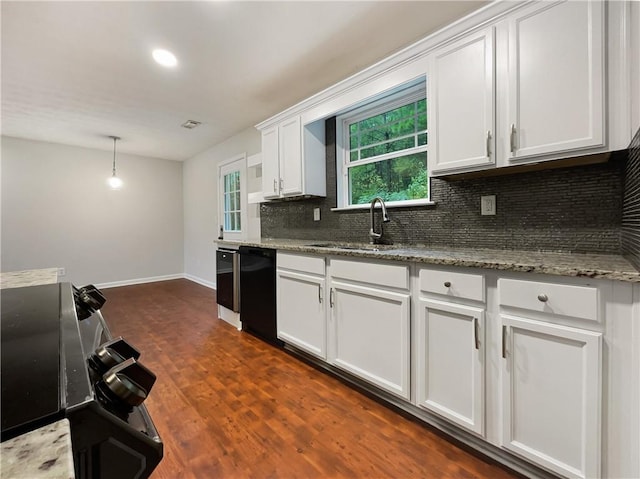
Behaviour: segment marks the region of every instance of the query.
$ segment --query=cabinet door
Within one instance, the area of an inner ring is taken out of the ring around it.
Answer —
[[[444,172],[476,166],[489,166],[495,164],[494,115],[495,102],[494,65],[494,29],[490,28],[467,37],[435,52],[431,58],[428,82],[429,87],[429,133],[430,153],[429,162],[432,172]]]
[[[603,34],[604,26],[603,1],[565,1],[561,2],[539,2],[516,13],[509,21],[509,122],[504,133],[509,143],[510,162],[520,158],[600,146],[604,144],[603,92],[604,84],[604,59]]]
[[[410,399],[409,370],[410,358],[409,339],[410,297],[408,293],[397,293],[379,289],[354,285],[340,282],[332,282],[331,288],[332,354],[331,363],[384,389],[405,399]]]
[[[264,198],[276,198],[280,196],[279,185],[279,157],[278,144],[279,142],[277,126],[262,131],[262,186]]]
[[[419,303],[419,312],[417,320],[417,404],[443,416],[461,426],[478,434],[483,435],[484,396],[484,337],[484,311],[479,308],[459,305],[440,301],[421,299]]]
[[[282,122],[279,126],[279,143],[280,165],[280,173],[282,181],[281,193],[285,196],[292,195],[298,195],[303,193],[302,174],[302,136],[300,117],[297,116],[289,120]]]
[[[503,315],[502,319],[503,329],[503,366],[502,370],[503,444],[506,448],[565,477],[578,478],[600,478],[600,438],[602,433],[600,425],[601,393],[601,334],[594,332]]]
[[[278,338],[320,358],[326,360],[326,314],[324,292],[325,279],[304,274],[282,271],[277,271],[277,332]]]

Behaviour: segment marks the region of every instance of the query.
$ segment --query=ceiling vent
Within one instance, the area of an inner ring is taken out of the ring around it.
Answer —
[[[191,129],[195,128],[200,125],[201,125],[201,122],[193,120],[188,120],[180,126],[184,127],[182,128]]]

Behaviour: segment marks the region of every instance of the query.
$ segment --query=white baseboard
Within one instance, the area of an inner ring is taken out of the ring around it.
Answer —
[[[175,274],[171,275],[165,275],[152,277],[132,279],[128,280],[118,281],[105,283],[95,284],[98,289],[105,289],[115,287],[133,285],[140,284],[163,281],[178,279],[183,279],[187,276],[183,274]]]
[[[195,276],[188,274],[184,274],[183,276],[184,278],[204,286],[215,290],[216,288],[216,284],[215,282],[211,282]]]

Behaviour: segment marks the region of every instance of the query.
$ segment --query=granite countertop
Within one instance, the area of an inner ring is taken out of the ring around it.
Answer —
[[[75,479],[72,451],[70,426],[67,418],[56,422],[4,442],[1,445],[0,463],[2,477],[9,479]]]
[[[238,246],[242,245],[310,253],[369,258],[383,260],[392,260],[440,265],[473,267],[509,271],[538,273],[565,276],[596,278],[632,282],[640,282],[640,272],[621,255],[544,252],[458,248],[435,248],[416,245],[375,245],[306,240],[276,239],[258,239],[256,240],[217,240],[216,243],[225,246]]]
[[[57,276],[57,268],[47,268],[45,269],[38,269],[12,272],[0,273],[0,289],[13,288],[31,286],[56,283],[58,279]]]

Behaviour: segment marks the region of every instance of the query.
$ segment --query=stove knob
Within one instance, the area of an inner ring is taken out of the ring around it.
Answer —
[[[89,363],[93,368],[102,373],[130,358],[138,359],[140,356],[140,352],[121,337],[118,337],[99,346],[89,359]]]
[[[156,379],[156,375],[134,358],[130,358],[107,371],[103,377],[103,382],[113,396],[122,402],[129,406],[138,406],[146,399]]]

